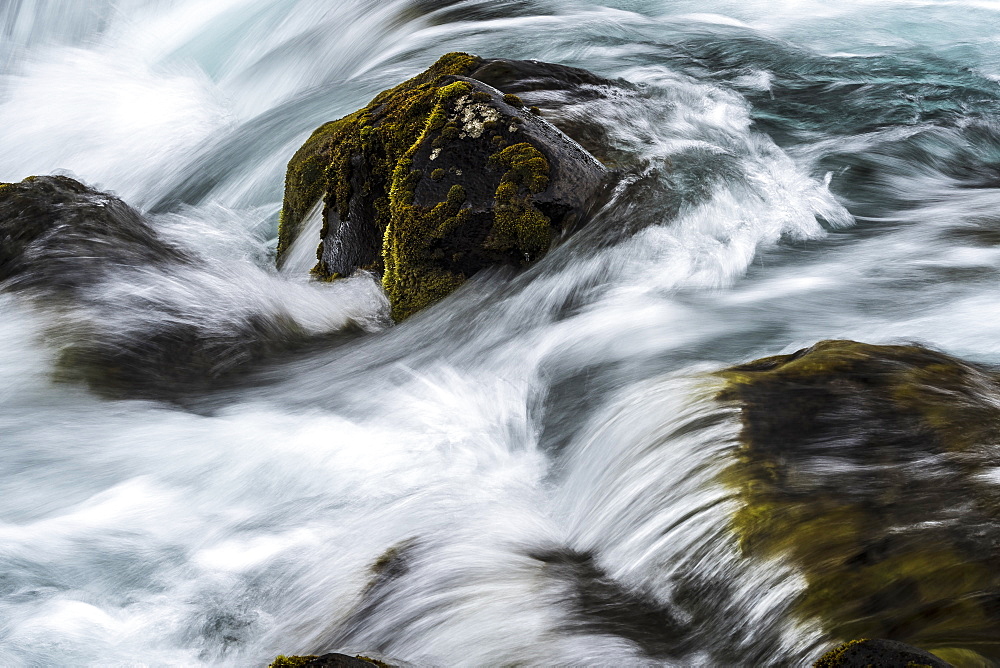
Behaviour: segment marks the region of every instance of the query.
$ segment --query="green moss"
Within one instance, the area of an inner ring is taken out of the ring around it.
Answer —
[[[447,295],[463,283],[466,277],[445,269],[434,262],[433,245],[467,221],[471,211],[460,208],[465,199],[464,190],[457,184],[450,188],[445,201],[431,207],[413,205],[413,192],[422,175],[419,171],[408,171],[409,161],[403,161],[395,172],[391,192],[391,212],[390,221],[385,233],[383,247],[383,260],[384,270],[382,284],[390,298],[393,319],[399,321]]]
[[[317,658],[317,655],[299,656],[290,656],[280,655],[270,664],[269,668],[301,668],[305,666],[312,660]]]
[[[529,106],[529,111],[534,115],[539,116],[542,114],[541,110],[536,106],[531,106],[530,108]]]
[[[278,254],[279,261],[297,235],[309,209],[321,199],[327,191],[330,165],[339,161],[346,163],[345,156],[358,147],[358,125],[362,112],[357,112],[344,118],[325,124],[316,130],[291,159],[287,166],[283,206],[279,217]],[[336,187],[340,189],[333,199],[338,198],[346,202],[350,193],[347,178],[337,179]]]
[[[514,94],[507,93],[503,97],[503,101],[507,104],[514,107],[518,108],[522,108],[524,104],[520,97]]]
[[[375,210],[386,214],[389,209],[388,185],[397,162],[412,146],[414,138],[420,135],[428,124],[443,124],[444,118],[430,113],[436,108],[444,77],[469,74],[482,63],[480,58],[464,53],[450,53],[443,56],[430,68],[396,87],[378,94],[364,109],[319,127],[295,154],[288,164],[283,205],[279,220],[278,260],[280,261],[298,232],[307,212],[320,198],[325,196],[325,207],[346,219],[351,191],[351,156],[364,155],[370,176],[366,185],[375,196]]]
[[[441,181],[447,174],[446,170],[439,168],[432,170],[431,175],[431,180],[437,181]]]
[[[408,171],[409,160],[404,158],[393,177],[390,224],[384,236],[383,255],[384,272],[382,283],[390,298],[393,319],[399,321],[446,296],[467,280],[463,274],[444,268],[440,262],[441,242],[451,237],[470,220],[471,210],[462,206],[467,198],[461,185],[452,185],[444,201],[432,207],[414,206],[413,193],[422,174]],[[490,163],[505,170],[496,192],[494,222],[483,246],[484,250],[493,252],[498,260],[513,253],[525,263],[548,251],[552,233],[549,219],[535,208],[530,197],[548,186],[549,165],[543,154],[530,144],[522,143],[507,148],[490,157]],[[469,91],[460,89],[442,91],[441,104]]]
[[[551,242],[552,232],[549,219],[534,206],[531,196],[544,190],[548,185],[550,166],[543,154],[529,143],[518,143],[503,149],[489,158],[491,163],[507,169],[495,193],[494,224],[485,244],[486,248],[499,251],[517,250],[526,256],[526,262],[535,259],[547,251]]]
[[[787,559],[802,572],[807,585],[794,607],[801,617],[819,620],[833,638],[868,636],[892,638],[919,645],[983,653],[993,659],[1000,658],[1000,647],[991,640],[1000,636],[1000,609],[992,602],[1000,597],[1000,560],[976,533],[976,526],[993,526],[1000,517],[996,491],[977,480],[982,470],[972,464],[976,448],[1000,442],[1000,410],[987,398],[1000,391],[991,375],[945,355],[915,346],[876,346],[849,341],[825,341],[797,353],[766,358],[721,372],[728,382],[719,399],[739,403],[744,422],[739,445],[720,480],[734,490],[741,505],[730,522],[745,557]],[[921,482],[916,467],[931,465],[941,470],[935,475],[953,489],[934,489]]]
[[[465,276],[444,269],[433,262],[432,246],[450,231],[468,219],[469,211],[460,209],[466,198],[461,186],[452,186],[445,201],[429,208],[413,205],[413,192],[423,175],[420,171],[410,169],[413,153],[429,133],[434,129],[429,121],[394,170],[389,195],[389,222],[383,237],[382,252],[383,273],[382,282],[392,307],[392,318],[399,321],[447,295],[465,281]],[[467,83],[459,81],[440,88],[435,97],[435,106],[428,118],[432,118],[457,98],[469,93],[473,89]]]

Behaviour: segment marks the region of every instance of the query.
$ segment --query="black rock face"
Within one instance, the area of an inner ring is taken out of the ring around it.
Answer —
[[[605,78],[584,69],[533,60],[489,59],[469,76],[503,92],[520,96],[525,103],[539,109],[543,118],[567,135],[606,165],[614,165],[619,157],[608,138],[609,128],[595,118],[578,115],[568,116],[558,112],[567,107],[600,100],[613,100],[623,96],[637,95],[639,91],[636,85],[621,79],[614,80]]]

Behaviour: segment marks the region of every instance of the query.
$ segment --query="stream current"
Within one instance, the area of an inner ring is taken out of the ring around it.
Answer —
[[[716,478],[738,435],[738,416],[712,399],[719,385],[704,372],[838,337],[877,343],[917,341],[972,361],[1000,364],[1000,2],[985,1],[465,0],[9,0],[0,5],[0,182],[58,172],[116,194],[143,212],[164,237],[200,260],[171,270],[124,267],[60,310],[0,292],[0,665],[264,665],[279,653],[365,652],[419,665],[801,665],[829,645],[820,628],[788,610],[803,581],[791,564],[742,559],[727,524],[737,503]],[[634,84],[631,94],[560,105],[555,119],[596,118],[621,161],[622,181],[590,228],[520,275],[486,271],[428,310],[394,327],[378,282],[366,274],[325,285],[308,281],[309,252],[277,273],[273,261],[285,163],[316,126],[351,112],[450,51],[566,64]],[[221,341],[253,317],[282,319],[311,334],[356,332],[263,364],[223,387],[163,399],[103,397],[54,373],[62,339],[78,326],[112,339],[139,340],[178,319]]]

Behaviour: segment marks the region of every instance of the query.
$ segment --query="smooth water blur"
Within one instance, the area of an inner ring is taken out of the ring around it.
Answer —
[[[741,561],[725,522],[734,502],[715,480],[739,431],[736,416],[714,403],[706,370],[839,337],[881,342],[915,339],[976,361],[1000,362],[998,288],[1000,200],[1000,2],[592,2],[581,0],[338,1],[304,0],[15,0],[0,7],[0,182],[53,171],[72,175],[144,209],[164,236],[201,259],[174,274],[126,267],[95,287],[76,305],[48,309],[0,294],[0,665],[262,665],[279,653],[365,651],[419,664],[803,663],[825,642],[819,630],[786,612],[802,578],[789,566]],[[552,112],[555,120],[600,119],[624,174],[610,202],[589,227],[523,274],[485,273],[436,306],[397,327],[387,327],[385,298],[369,275],[324,285],[304,281],[312,250],[306,244],[282,274],[271,268],[285,162],[311,131],[454,50],[563,63],[636,84]],[[312,335],[359,323],[369,333],[256,369],[241,386],[172,403],[105,399],[51,376],[63,335],[77,328],[137,340],[178,319],[222,339],[254,313],[284,319]],[[372,568],[391,549],[388,574]]]

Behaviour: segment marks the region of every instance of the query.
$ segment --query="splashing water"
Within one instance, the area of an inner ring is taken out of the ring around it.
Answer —
[[[708,371],[840,336],[878,343],[913,338],[979,362],[1000,363],[997,226],[1000,214],[1000,2],[697,2],[562,0],[340,1],[303,0],[15,0],[0,7],[0,182],[51,172],[71,175],[140,207],[163,236],[198,260],[184,267],[118,268],[67,306],[50,308],[11,294],[0,294],[0,665],[263,665],[276,655],[340,650],[376,653],[421,665],[548,664],[801,664],[825,641],[819,629],[788,611],[802,578],[789,564],[743,561],[726,523],[735,503],[717,479],[740,429],[732,409],[716,403]],[[558,100],[557,120],[599,119],[624,177],[593,224],[518,277],[486,272],[425,313],[390,328],[387,301],[370,275],[324,285],[303,280],[312,248],[300,249],[281,274],[272,268],[284,165],[310,132],[453,51],[575,65],[630,84],[585,101]],[[311,334],[336,333],[348,322],[368,332],[273,360],[233,386],[167,401],[109,399],[52,377],[63,338],[82,328],[126,345],[178,321],[223,340],[257,315]]]

